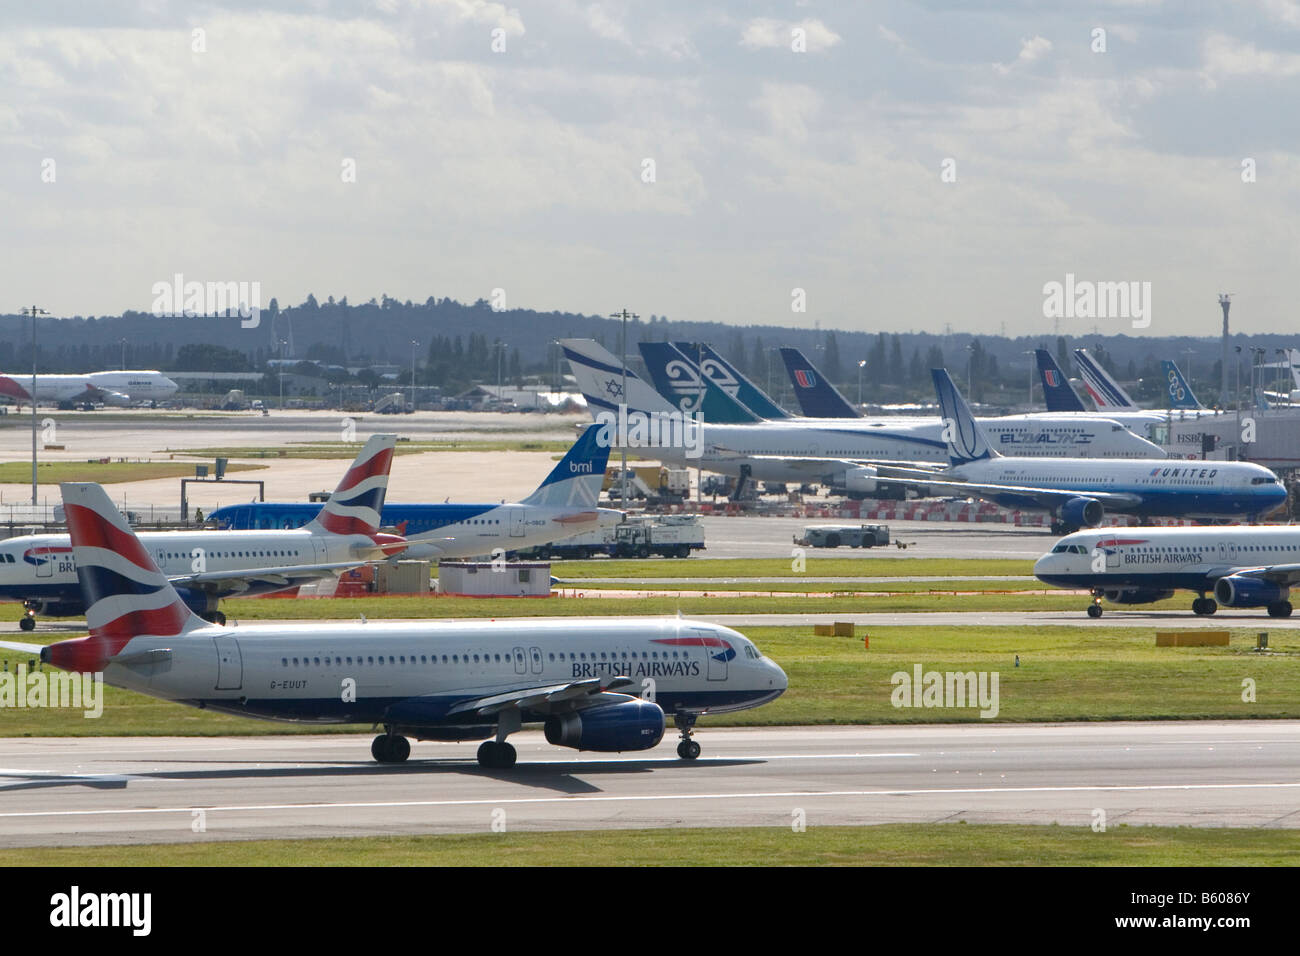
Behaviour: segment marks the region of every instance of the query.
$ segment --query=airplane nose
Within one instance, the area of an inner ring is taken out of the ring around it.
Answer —
[[[769,661],[770,668],[773,672],[771,679],[773,689],[784,692],[788,687],[788,677],[781,667],[774,662]]]

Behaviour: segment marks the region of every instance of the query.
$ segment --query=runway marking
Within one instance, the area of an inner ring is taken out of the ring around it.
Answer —
[[[577,796],[451,800],[205,806],[201,804],[172,807],[0,812],[0,818],[131,815],[173,813],[189,814],[198,808],[214,812],[301,811],[319,809],[388,809],[414,807],[486,806],[570,803],[575,802],[637,802],[691,800],[761,799],[803,799],[833,797],[903,796],[908,795],[1110,792],[1199,791],[1220,790],[1300,789],[1300,782],[1286,783],[1150,785],[1105,785],[1046,787],[949,788],[885,790],[743,792],[731,793],[673,795]]]

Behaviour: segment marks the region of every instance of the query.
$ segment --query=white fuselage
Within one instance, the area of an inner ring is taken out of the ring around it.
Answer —
[[[35,380],[35,396],[38,403],[73,401],[94,396],[96,392],[102,393],[102,398],[109,404],[162,400],[176,393],[178,385],[168,377],[155,370],[93,372],[84,374],[37,374]],[[32,385],[32,374],[14,373],[0,373],[0,393],[18,401],[30,400]]]

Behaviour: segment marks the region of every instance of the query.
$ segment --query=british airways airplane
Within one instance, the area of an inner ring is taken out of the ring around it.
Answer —
[[[701,752],[692,730],[700,715],[749,709],[777,699],[787,687],[786,674],[741,634],[724,627],[679,618],[554,619],[448,622],[246,624],[234,630],[203,622],[184,603],[99,485],[66,483],[61,485],[90,634],[45,646],[0,642],[0,647],[40,656],[42,662],[69,672],[103,672],[106,683],[170,701],[243,716],[282,721],[382,725],[385,731],[371,742],[372,756],[381,763],[400,763],[410,756],[410,740],[484,741],[477,752],[482,767],[509,768],[517,756],[507,737],[526,724],[541,723],[550,744],[597,752],[645,751],[658,745],[669,713],[680,732],[679,757],[693,761]]]
[[[372,435],[323,507],[312,507],[312,518],[303,528],[294,530],[144,532],[141,541],[191,607],[203,616],[220,623],[226,619],[218,607],[220,599],[232,596],[252,596],[282,591],[373,561],[385,560],[406,550],[406,541],[399,536],[379,532],[381,512],[396,440],[395,435]],[[37,613],[55,617],[80,615],[85,609],[69,535],[33,535],[0,540],[0,599],[23,601],[26,613],[19,623],[23,630],[33,630]]]
[[[624,516],[622,511],[596,507],[610,450],[599,428],[589,426],[536,490],[518,503],[386,503],[382,505],[382,527],[395,528],[406,540],[408,546],[402,557],[414,559],[449,559],[487,555],[498,549],[513,551],[555,541],[619,524]],[[305,525],[316,513],[314,504],[255,502],[218,508],[209,515],[209,522],[226,529],[295,528]]]
[[[1034,573],[1043,582],[1063,588],[1088,588],[1094,597],[1086,612],[1094,619],[1102,615],[1101,599],[1122,605],[1146,604],[1171,597],[1177,589],[1198,593],[1191,606],[1196,615],[1211,615],[1221,605],[1232,608],[1266,608],[1270,617],[1290,617],[1289,589],[1300,583],[1300,530],[1293,527],[1238,527],[1162,528],[1141,527],[1079,532],[1064,537],[1035,563]]]
[[[993,501],[1005,507],[1049,511],[1054,517],[1053,530],[1068,531],[1100,525],[1106,509],[1149,517],[1258,519],[1281,506],[1288,494],[1272,471],[1254,463],[1222,461],[1188,463],[1157,460],[1044,459],[1004,457],[992,449],[985,434],[945,370],[936,369],[931,371],[944,420],[951,466],[941,480],[918,471],[911,475],[917,484],[944,494],[967,495]],[[902,477],[902,468],[880,468],[881,477]]]

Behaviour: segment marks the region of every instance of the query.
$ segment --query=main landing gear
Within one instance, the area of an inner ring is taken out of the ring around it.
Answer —
[[[371,748],[372,755],[377,762],[384,763],[401,763],[407,760],[410,754],[410,742],[404,737],[390,732],[378,736],[373,740]]]
[[[700,756],[701,748],[697,741],[693,741],[693,728],[697,718],[693,715],[677,714],[674,718],[675,725],[680,731],[681,740],[678,745],[677,750],[678,756],[684,760],[695,760]]]
[[[1286,601],[1272,603],[1267,606],[1267,612],[1270,617],[1279,618],[1283,618],[1290,617],[1293,609],[1291,603]]]
[[[20,619],[19,624],[20,629],[25,632],[33,631],[36,623],[35,618],[36,609],[33,605],[24,603],[24,616]]]
[[[217,611],[204,612],[199,615],[202,619],[211,623],[224,626],[227,620],[225,614],[219,610]]]
[[[1212,615],[1218,610],[1218,605],[1215,599],[1202,596],[1193,600],[1192,605],[1192,610],[1194,614],[1202,616]]]
[[[486,769],[509,769],[515,765],[517,757],[516,749],[509,742],[489,740],[483,742],[478,749],[477,758],[480,765]]]

